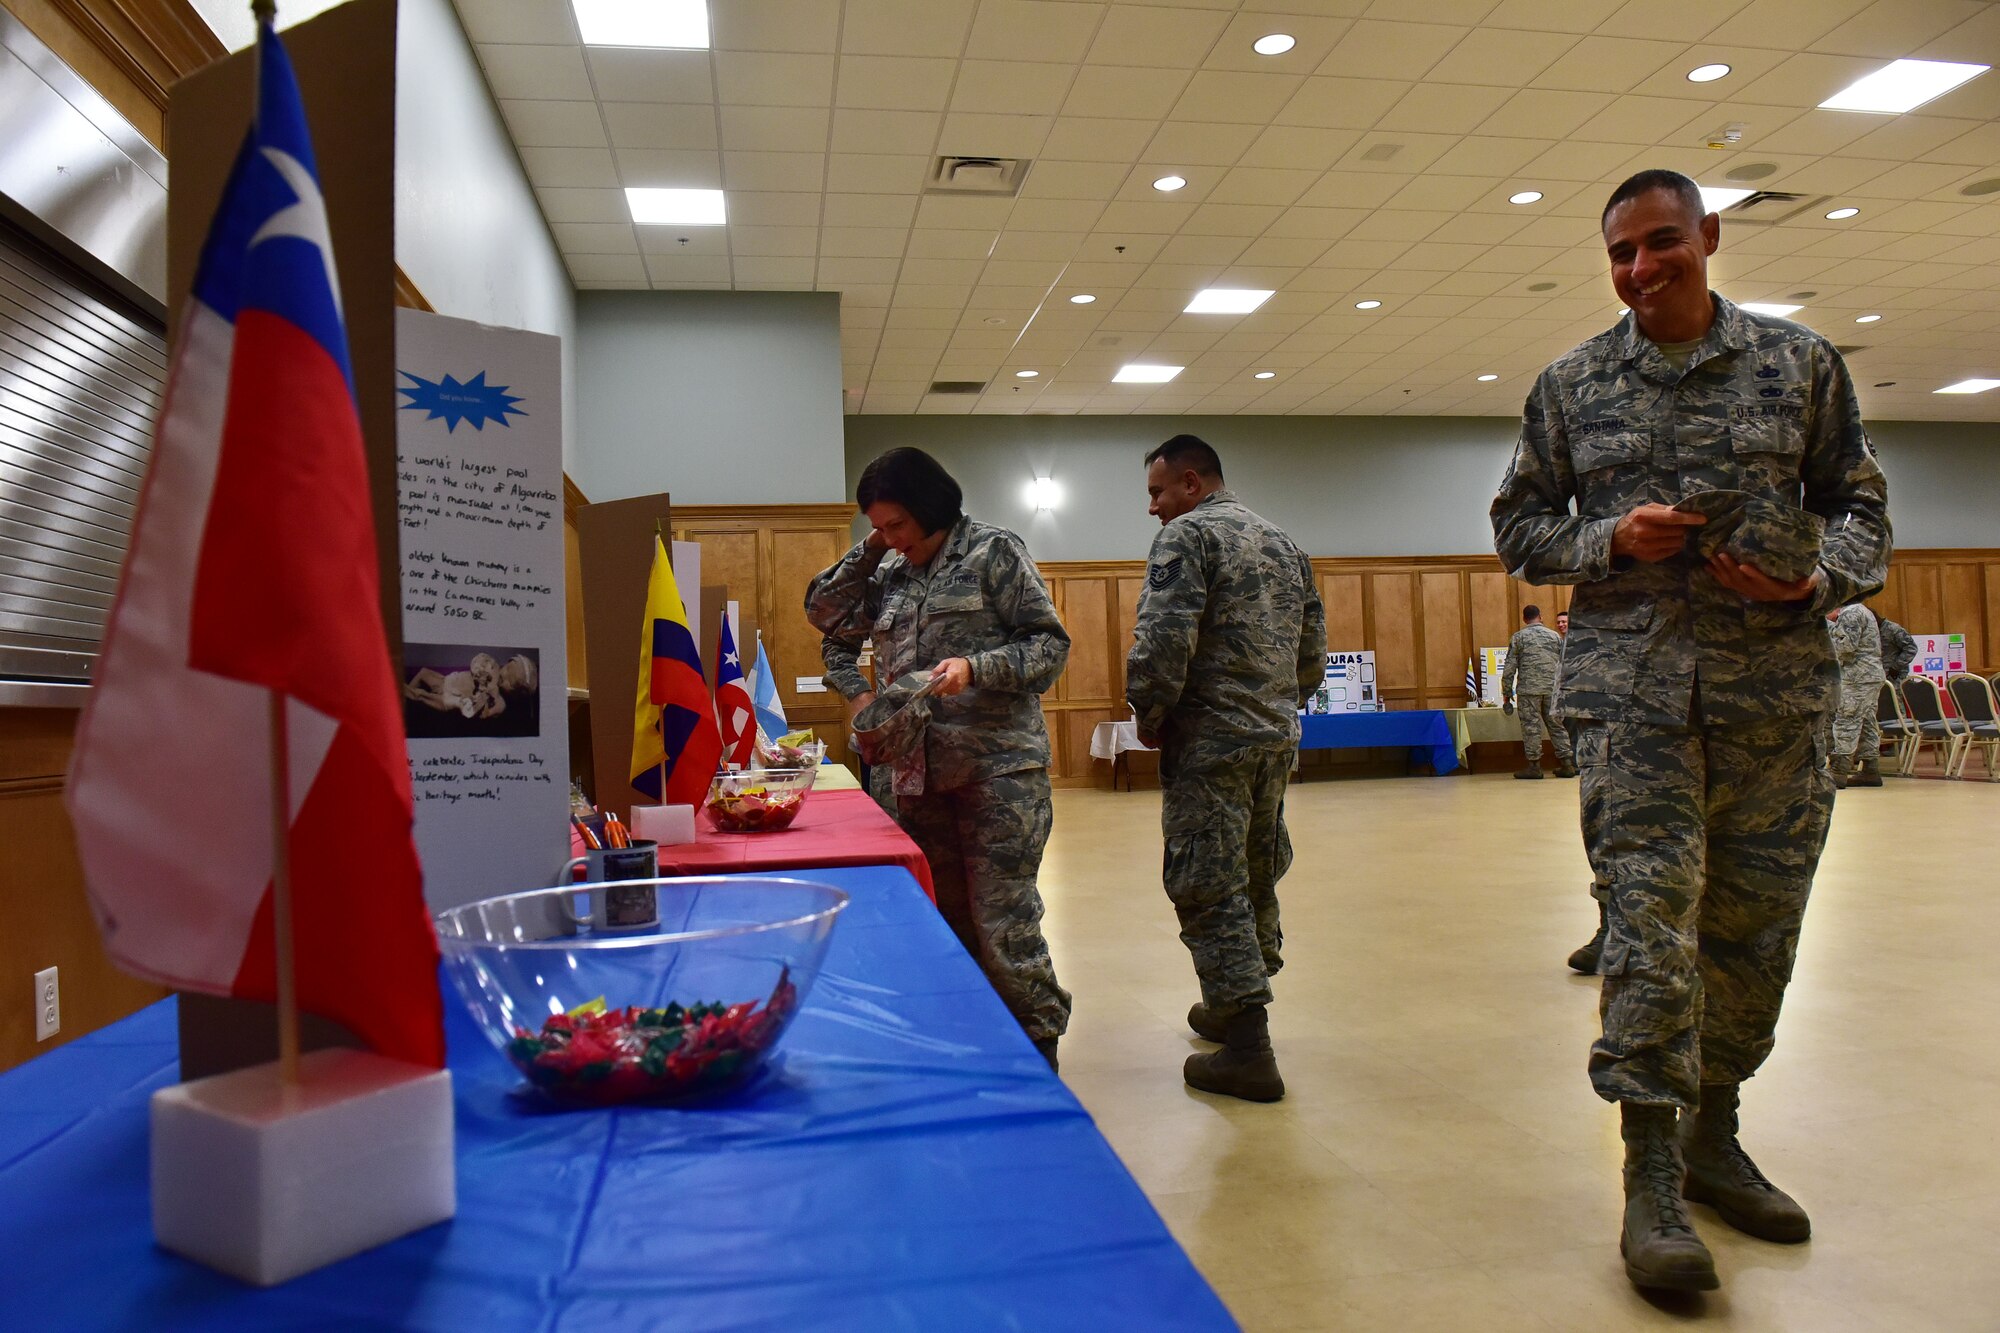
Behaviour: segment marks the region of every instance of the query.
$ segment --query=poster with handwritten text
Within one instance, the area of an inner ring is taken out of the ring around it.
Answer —
[[[547,884],[567,855],[568,760],[564,602],[560,339],[405,309],[397,311],[399,502],[402,559],[404,651],[401,690],[427,899],[434,909]]]

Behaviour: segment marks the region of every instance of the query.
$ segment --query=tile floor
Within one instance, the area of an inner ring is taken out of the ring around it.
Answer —
[[[1198,991],[1158,881],[1158,792],[1061,791],[1043,879],[1053,953],[1077,1010],[1062,1052],[1064,1074],[1193,1258],[1248,1330],[1587,1330],[1679,1327],[1822,1333],[2000,1330],[2000,904],[1993,875],[2000,785],[1913,779],[1841,795],[1775,1055],[1744,1094],[1745,1145],[1814,1215],[1816,1238],[1799,1248],[1761,1244],[1694,1210],[1724,1278],[1718,1294],[1647,1300],[1625,1282],[1616,1249],[1620,1210],[1616,1113],[1592,1094],[1582,1070],[1596,1026],[1596,985],[1562,966],[1594,926],[1572,782],[1463,777],[1314,781],[1292,787],[1288,812],[1298,858],[1283,887],[1287,967],[1277,982],[1272,1028],[1290,1095],[1277,1106],[1250,1105],[1186,1090],[1178,1066],[1195,1044],[1183,1017]]]

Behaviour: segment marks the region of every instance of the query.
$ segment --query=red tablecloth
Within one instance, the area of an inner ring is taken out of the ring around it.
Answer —
[[[935,893],[927,861],[919,848],[863,790],[814,791],[790,828],[774,832],[730,833],[717,831],[705,810],[697,815],[697,842],[658,848],[660,873],[665,876],[859,866],[890,865],[906,868],[935,902]]]

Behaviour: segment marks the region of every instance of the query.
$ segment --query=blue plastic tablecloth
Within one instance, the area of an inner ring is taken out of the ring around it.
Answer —
[[[151,1244],[147,1186],[147,1095],[176,1078],[175,1014],[170,1000],[0,1076],[0,1326],[7,1329],[343,1327],[472,1330],[734,1330],[1233,1329],[1235,1325],[1076,1100],[1047,1069],[912,879],[899,868],[810,871],[853,895],[815,989],[781,1045],[782,1067],[754,1091],[702,1109],[539,1113],[508,1094],[520,1081],[448,998],[450,1061],[457,1093],[458,1218],[264,1292],[163,1253]]]
[[[1301,717],[1300,750],[1382,747],[1406,747],[1413,762],[1428,763],[1439,777],[1458,767],[1457,749],[1447,720],[1442,712],[1430,709],[1366,713],[1308,715]]]

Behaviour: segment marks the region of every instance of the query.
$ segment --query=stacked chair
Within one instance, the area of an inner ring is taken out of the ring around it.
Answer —
[[[1895,686],[1885,681],[1878,696],[1878,721],[1882,737],[1892,744],[1893,771],[1900,775],[1911,765],[1908,754],[1916,745],[1917,730]]]
[[[1910,718],[1916,729],[1916,735],[1904,758],[1902,772],[1906,776],[1912,775],[1924,745],[1936,745],[1946,777],[1954,776],[1960,750],[1970,735],[1960,729],[1958,721],[1945,714],[1939,690],[1934,682],[1921,676],[1912,675],[1903,682],[1901,694]]]
[[[1987,679],[1971,674],[1955,674],[1948,678],[1947,686],[1958,712],[1961,727],[1957,776],[1962,778],[1975,748],[1983,750],[1989,783],[2000,779],[2000,708],[1996,708],[1994,689]]]

